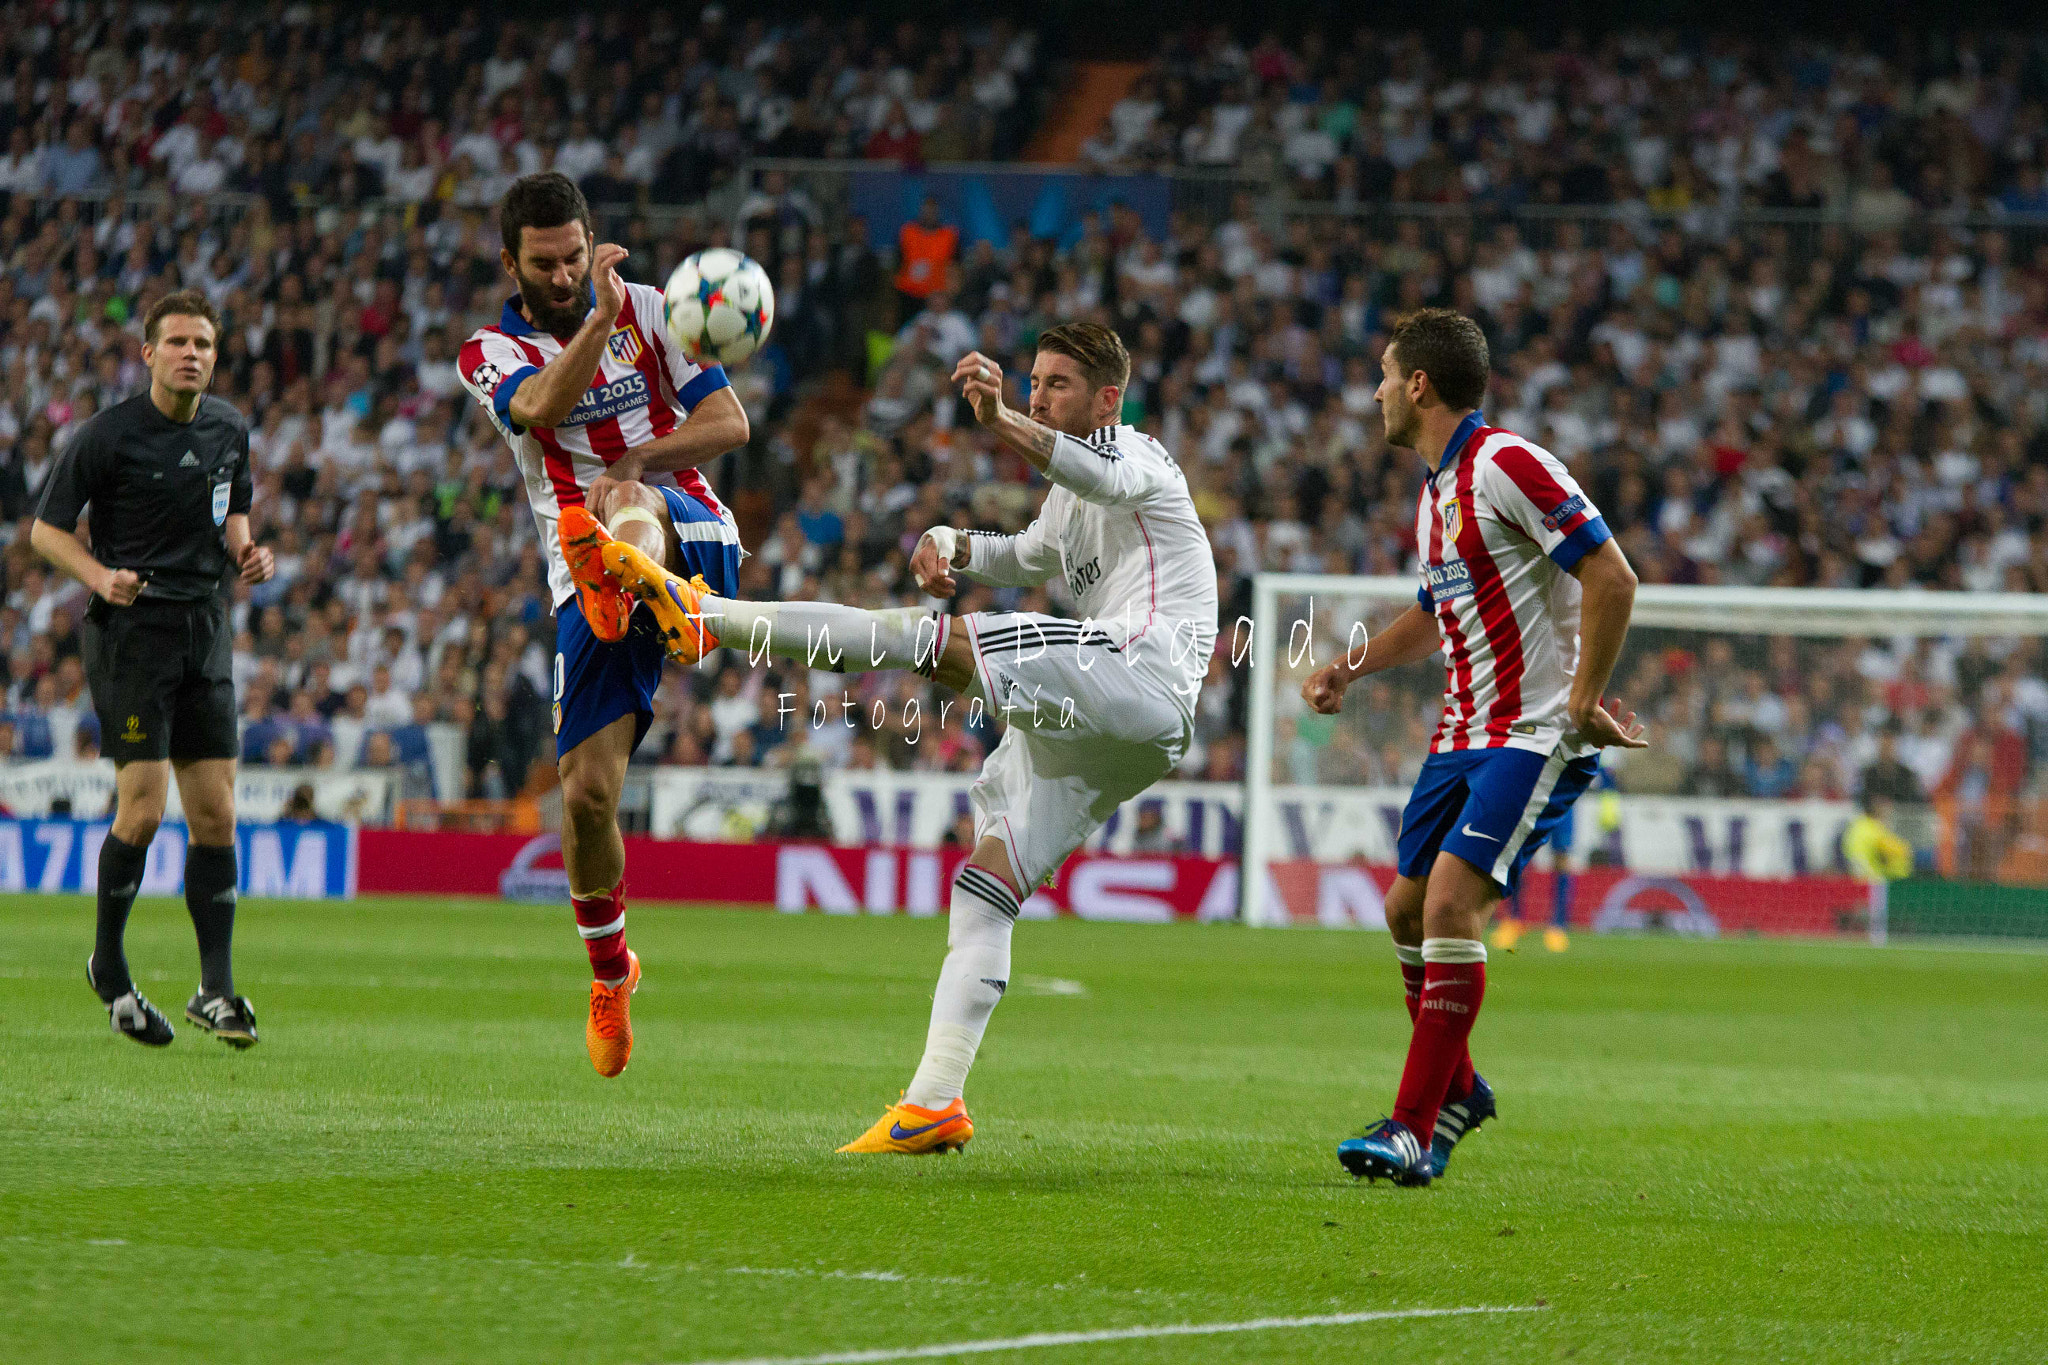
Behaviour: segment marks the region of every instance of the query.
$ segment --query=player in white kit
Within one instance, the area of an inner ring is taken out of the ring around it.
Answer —
[[[705,594],[622,543],[604,549],[606,570],[653,608],[678,659],[689,663],[720,642],[843,671],[910,668],[1004,717],[1009,727],[971,790],[977,845],[951,891],[948,954],[938,982],[924,1059],[901,1101],[843,1151],[917,1154],[960,1149],[974,1134],[961,1094],[983,1031],[1010,978],[1010,935],[1021,904],[1122,803],[1173,771],[1190,744],[1196,703],[1216,640],[1218,605],[1211,549],[1180,468],[1155,439],[1118,422],[1130,357],[1113,330],[1076,322],[1043,333],[1033,365],[1028,416],[1004,405],[1001,368],[977,352],[963,358],[954,375],[982,423],[1053,483],[1037,518],[1018,536],[928,529],[912,553],[911,570],[926,593],[951,598],[960,573],[997,585],[1038,585],[1062,576],[1083,615],[1080,621],[1031,613],[991,612],[958,617],[920,608],[873,611],[819,602],[750,603]]]

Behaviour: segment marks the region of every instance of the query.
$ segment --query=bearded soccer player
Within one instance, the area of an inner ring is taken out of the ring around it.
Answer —
[[[911,572],[928,595],[951,599],[961,573],[990,584],[1025,586],[1063,577],[1084,616],[1078,621],[1015,611],[954,616],[918,608],[873,611],[821,602],[754,603],[701,592],[623,544],[604,550],[605,566],[659,614],[684,662],[720,642],[846,671],[912,669],[1008,720],[1009,727],[970,792],[977,844],[951,890],[947,954],[938,981],[923,1058],[902,1100],[841,1152],[921,1154],[960,1149],[974,1136],[962,1091],[980,1041],[1009,978],[1012,929],[1022,902],[1121,804],[1172,772],[1188,748],[1199,691],[1216,639],[1217,602],[1212,554],[1181,470],[1157,441],[1118,421],[1130,357],[1114,331],[1091,323],[1069,323],[1041,334],[1032,370],[1028,417],[1004,405],[1001,367],[976,352],[961,359],[954,375],[982,424],[1053,483],[1038,517],[1018,536],[962,533],[944,525],[925,532],[912,553]]]
[[[640,981],[640,967],[625,938],[624,847],[615,816],[627,763],[649,726],[666,650],[656,625],[595,565],[601,541],[633,545],[650,560],[725,592],[735,588],[740,552],[737,527],[696,466],[747,442],[749,422],[721,368],[697,365],[675,351],[665,329],[662,291],[621,281],[616,271],[625,249],[594,242],[588,205],[572,181],[552,171],[521,178],[501,202],[502,266],[516,288],[497,323],[474,332],[457,358],[461,381],[485,409],[516,455],[546,555],[557,620],[553,713],[564,806],[562,849],[576,921],[594,973],[585,1039],[593,1066],[608,1078],[624,1070],[633,1047],[628,1000]]]
[[[1417,513],[1417,544],[1423,579],[1416,604],[1368,643],[1361,660],[1339,659],[1310,676],[1302,691],[1312,710],[1336,715],[1351,681],[1441,651],[1448,672],[1444,713],[1401,823],[1397,877],[1385,896],[1386,915],[1402,970],[1413,1031],[1392,1117],[1338,1148],[1339,1161],[1356,1176],[1424,1187],[1441,1175],[1458,1140],[1495,1114],[1493,1091],[1472,1067],[1468,1043],[1485,991],[1484,925],[1502,895],[1514,890],[1525,864],[1593,779],[1602,746],[1646,747],[1635,715],[1602,698],[1626,634],[1637,580],[1600,515],[1555,456],[1511,432],[1487,426],[1478,408],[1490,374],[1486,341],[1476,322],[1450,310],[1424,309],[1399,322],[1382,356],[1383,379],[1376,394],[1389,444],[1414,449],[1428,461]]]

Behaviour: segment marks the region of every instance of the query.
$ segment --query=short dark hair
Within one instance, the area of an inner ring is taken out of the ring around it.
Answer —
[[[144,320],[144,339],[147,344],[156,344],[163,318],[174,315],[201,318],[209,322],[217,340],[222,329],[222,321],[219,313],[204,293],[196,290],[180,290],[163,296],[147,309]]]
[[[1477,408],[1484,398],[1491,368],[1486,336],[1476,322],[1453,309],[1425,308],[1406,315],[1397,322],[1387,345],[1399,348],[1395,360],[1405,379],[1419,369],[1424,372],[1442,400],[1454,410]]]
[[[1092,322],[1072,322],[1050,328],[1039,336],[1036,349],[1064,355],[1076,361],[1093,390],[1112,384],[1121,390],[1128,387],[1130,357],[1119,336],[1110,328]]]
[[[552,228],[575,222],[583,226],[586,236],[594,238],[590,209],[582,192],[570,178],[558,172],[548,171],[523,176],[513,183],[502,200],[499,213],[504,247],[516,260],[520,253],[524,227]]]

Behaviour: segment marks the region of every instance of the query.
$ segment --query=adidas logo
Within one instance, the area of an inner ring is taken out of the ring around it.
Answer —
[[[198,467],[200,462],[193,451],[188,449],[179,463],[179,468],[187,468]]]

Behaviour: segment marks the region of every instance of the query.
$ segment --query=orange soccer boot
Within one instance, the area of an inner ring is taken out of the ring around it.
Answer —
[[[961,1150],[974,1136],[974,1127],[961,1098],[956,1098],[942,1110],[930,1110],[904,1102],[891,1106],[873,1126],[853,1141],[837,1149],[840,1153],[921,1155]]]
[[[625,980],[615,988],[593,980],[586,1034],[586,1041],[591,1062],[600,1075],[610,1078],[618,1075],[627,1067],[632,1048],[632,1034],[629,1008],[630,998],[640,984],[641,970],[637,955],[628,950],[629,971]]]
[[[687,579],[672,573],[636,547],[611,539],[602,547],[602,562],[612,577],[648,606],[658,625],[669,657],[680,665],[693,665],[720,643],[713,621],[706,617],[703,602],[710,590],[700,574]]]
[[[593,635],[602,642],[615,642],[625,637],[635,600],[606,568],[602,550],[616,542],[585,506],[562,507],[558,520],[558,540],[578,593],[580,609]]]

